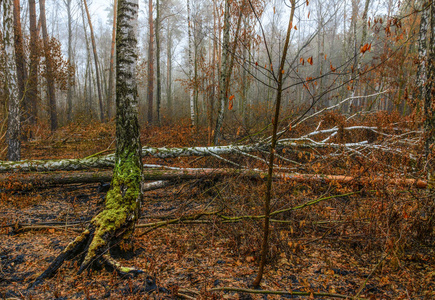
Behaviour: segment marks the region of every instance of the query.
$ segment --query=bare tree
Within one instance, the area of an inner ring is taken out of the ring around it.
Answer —
[[[18,93],[18,97],[22,107],[24,108],[24,120],[27,122],[29,118],[30,102],[28,95],[26,86],[28,78],[25,54],[24,52],[23,39],[21,25],[20,0],[14,0],[13,2],[14,12],[14,37],[15,59],[17,73]],[[27,134],[23,136],[26,138]]]
[[[50,121],[50,127],[53,132],[58,128],[57,105],[55,91],[55,86],[53,68],[51,56],[50,45],[47,29],[46,19],[45,0],[39,0],[40,10],[40,18],[41,26],[43,37],[44,51],[45,55],[46,73],[47,88],[49,101]]]
[[[37,118],[37,107],[38,91],[37,87],[38,83],[38,72],[39,58],[38,51],[39,53],[38,33],[36,17],[36,7],[35,0],[29,0],[29,16],[30,38],[30,64],[29,68],[28,89],[28,95],[30,103],[29,112],[30,124],[36,124]]]
[[[149,32],[148,55],[148,88],[147,92],[148,106],[148,123],[151,124],[153,123],[153,106],[154,84],[154,60],[153,62],[154,56],[154,34],[153,11],[153,5],[152,0],[149,0],[149,20],[148,18],[149,24]]]
[[[290,0],[291,5],[291,9],[285,42],[284,43],[283,50],[277,76],[273,76],[276,78],[276,97],[274,118],[272,120],[273,131],[272,133],[270,151],[268,165],[268,171],[264,204],[264,213],[265,217],[264,222],[264,229],[263,240],[261,250],[261,259],[257,276],[253,283],[254,287],[258,287],[262,279],[267,256],[269,249],[268,242],[269,244],[269,237],[270,207],[272,186],[274,163],[275,151],[277,143],[277,132],[279,120],[283,89],[285,68],[288,49],[290,41],[290,36],[294,14],[296,6],[296,0]]]
[[[70,65],[72,65],[73,60],[72,47],[72,10],[71,3],[72,5],[72,0],[64,0],[64,4],[65,4],[67,10],[68,24],[68,60]],[[73,89],[73,85],[74,75],[70,72],[68,72],[67,87],[67,121],[70,122],[72,121],[72,103]]]
[[[105,121],[104,112],[103,102],[101,88],[101,83],[99,69],[98,57],[97,52],[95,39],[91,18],[86,0],[83,0],[83,2],[85,9],[87,17],[90,30],[91,40],[94,58],[95,70],[96,76],[96,80],[98,96],[99,105],[100,113],[100,121],[104,122]]]

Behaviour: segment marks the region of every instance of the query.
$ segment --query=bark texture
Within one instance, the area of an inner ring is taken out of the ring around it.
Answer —
[[[435,117],[434,110],[435,88],[435,44],[435,1],[429,1],[427,8],[429,12],[430,19],[429,23],[430,29],[429,40],[429,44],[427,56],[427,81],[424,87],[425,91],[424,96],[424,113],[425,119],[424,123],[425,137],[425,147],[426,167],[429,181],[433,182],[434,171],[435,169],[433,161],[433,155],[434,149],[433,149],[435,138],[434,136],[435,132]]]
[[[36,17],[36,7],[35,0],[29,0],[29,16],[30,38],[30,64],[29,69],[28,88],[28,95],[30,103],[29,111],[28,112],[30,120],[29,120],[32,125],[36,124],[37,118],[37,107],[38,91],[37,87],[38,81],[38,73],[39,57],[38,53],[39,49],[37,24]],[[33,135],[30,131],[29,136]]]
[[[116,80],[116,102],[117,106],[116,121],[116,134],[117,144],[115,156],[115,165],[110,189],[107,193],[104,210],[94,217],[85,231],[65,248],[44,273],[37,278],[36,285],[54,273],[66,259],[69,259],[80,253],[85,253],[78,274],[92,267],[104,266],[108,269],[117,271],[120,275],[135,274],[140,272],[132,268],[123,267],[109,256],[110,251],[117,248],[124,250],[128,240],[133,232],[135,224],[139,217],[140,208],[142,197],[142,165],[141,161],[138,116],[138,101],[135,69],[137,60],[136,47],[138,0],[118,0],[116,50],[117,73]]]
[[[26,89],[27,77],[28,77],[27,70],[26,59],[24,49],[22,32],[21,25],[20,0],[14,0],[14,37],[15,59],[17,72],[18,94],[19,101],[23,104],[21,105],[24,109],[23,121],[28,121],[28,114],[30,103]]]
[[[229,0],[225,0],[224,21],[223,35],[222,54],[222,63],[219,84],[219,109],[215,128],[213,142],[214,140],[214,145],[218,145],[224,118],[225,108],[227,96],[227,90],[226,90],[228,78],[227,79],[228,71],[229,48],[230,36],[230,5]]]
[[[55,185],[59,185],[83,183],[95,183],[110,182],[113,175],[113,171],[101,171],[99,172],[81,172],[26,174],[6,175],[0,175],[0,188],[5,188],[8,190],[18,190],[49,187]],[[219,169],[209,168],[181,168],[179,169],[145,169],[143,172],[143,178],[147,181],[174,181],[198,179],[210,179],[228,177],[233,177],[244,178],[254,180],[261,180],[267,177],[267,172],[263,170],[253,169],[239,169],[223,168]],[[288,173],[276,172],[272,175],[273,180],[283,180],[287,182],[310,183],[327,183],[351,184],[369,186],[379,184],[386,186],[414,187],[423,189],[427,187],[427,181],[409,178],[362,177],[357,177],[342,175],[312,174]]]
[[[189,85],[191,85],[189,88],[189,98],[190,112],[191,124],[193,128],[195,125],[195,112],[194,97],[193,80],[192,76],[193,70],[193,63],[194,65],[193,58],[192,50],[193,48],[193,42],[191,26],[191,15],[190,2],[191,1],[187,0],[187,9],[188,31],[188,61],[189,65],[188,70],[189,81]]]
[[[115,56],[116,34],[116,30],[117,8],[117,0],[114,0],[113,11],[113,20],[112,35],[111,52],[110,59],[109,76],[108,91],[107,110],[107,114],[109,121],[112,117],[112,113],[113,93],[113,87],[115,68]]]
[[[20,100],[18,96],[16,73],[16,66],[14,60],[14,20],[13,16],[14,4],[13,0],[3,0],[3,24],[4,28],[3,33],[3,37],[5,57],[5,63],[4,74],[6,85],[6,89],[8,97],[9,112],[8,113],[8,127],[7,131],[8,137],[8,146],[7,159],[10,161],[19,161],[21,157],[21,146],[20,135],[21,131],[20,110]]]

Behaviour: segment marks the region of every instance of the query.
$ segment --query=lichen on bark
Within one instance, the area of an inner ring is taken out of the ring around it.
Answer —
[[[138,103],[135,70],[137,57],[136,52],[136,38],[138,0],[119,0],[118,5],[117,34],[117,60],[116,101],[117,106],[116,117],[116,139],[117,143],[115,157],[115,165],[110,189],[107,194],[104,209],[92,219],[88,228],[70,244],[62,252],[49,267],[35,282],[36,285],[53,274],[61,265],[63,261],[84,252],[85,254],[78,273],[97,266],[104,266],[111,270],[116,270],[120,275],[137,274],[137,269],[123,267],[110,256],[110,251],[132,236],[134,231],[135,223],[139,216],[142,193],[143,169],[141,159],[141,149],[138,120]]]

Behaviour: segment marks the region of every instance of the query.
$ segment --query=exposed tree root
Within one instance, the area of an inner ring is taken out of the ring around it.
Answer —
[[[116,271],[121,276],[135,276],[143,272],[137,269],[124,267],[111,257],[109,252],[111,248],[118,247],[126,233],[132,232],[134,226],[134,222],[128,222],[124,224],[119,228],[109,231],[103,228],[97,228],[96,225],[99,215],[93,219],[87,230],[85,230],[59,254],[55,260],[50,265],[28,288],[32,288],[42,283],[46,279],[52,277],[65,261],[78,258],[81,265],[77,273],[80,274],[89,269],[105,267],[110,272]]]

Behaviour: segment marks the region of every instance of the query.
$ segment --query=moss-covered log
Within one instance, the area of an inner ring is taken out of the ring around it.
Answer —
[[[142,170],[140,138],[138,120],[138,110],[137,87],[135,75],[135,68],[137,59],[136,50],[137,41],[136,37],[138,4],[138,0],[119,0],[118,4],[117,33],[116,41],[117,57],[116,100],[117,109],[116,116],[116,139],[117,143],[115,157],[115,165],[110,189],[106,195],[105,208],[93,218],[88,227],[84,232],[65,248],[44,273],[39,276],[35,282],[37,284],[54,274],[64,261],[77,255],[81,256],[81,263],[78,274],[90,268],[104,266],[110,270],[115,270],[121,275],[138,273],[135,269],[122,267],[109,256],[113,249],[123,249],[126,241],[130,238],[134,230],[137,219],[138,221],[143,191],[142,186],[143,177]]]

